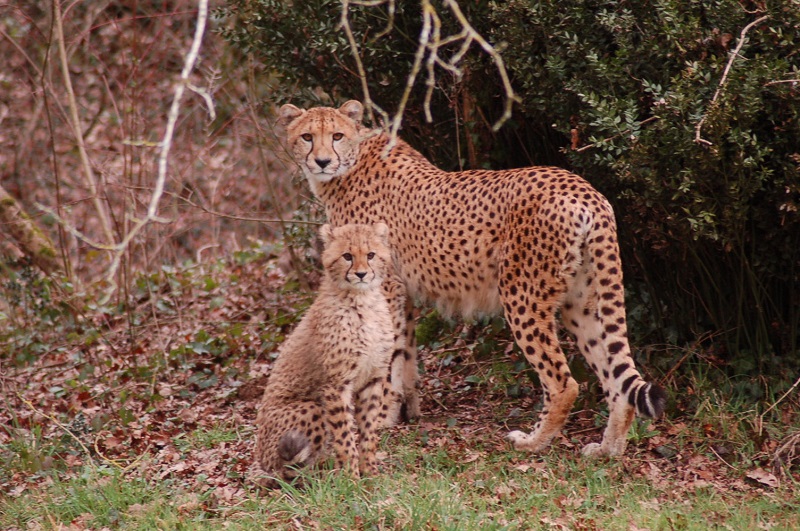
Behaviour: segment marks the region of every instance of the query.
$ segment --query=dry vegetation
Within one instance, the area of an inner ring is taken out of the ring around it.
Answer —
[[[105,2],[75,2],[62,6],[66,54],[76,110],[97,190],[96,198],[90,193],[91,183],[81,159],[71,120],[73,106],[63,78],[49,4],[30,3],[3,7],[2,47],[7,67],[3,67],[0,100],[0,183],[33,214],[41,211],[39,204],[60,215],[64,222],[60,231],[53,216],[39,217],[66,257],[71,282],[89,285],[105,267],[106,255],[75,236],[74,228],[91,241],[109,243],[101,220],[107,216],[115,244],[122,239],[136,219],[142,217],[153,190],[159,148],[176,82],[193,37],[197,13],[196,2]],[[125,259],[133,270],[157,269],[159,264],[219,256],[250,246],[253,239],[273,239],[281,230],[276,224],[241,221],[233,218],[273,219],[299,205],[298,192],[291,186],[286,165],[276,159],[274,138],[269,115],[269,91],[261,68],[230,52],[216,34],[213,20],[206,34],[190,83],[210,94],[216,117],[212,120],[204,97],[189,91],[184,98],[171,152],[166,193],[159,214],[166,222],[151,225],[134,242]]]

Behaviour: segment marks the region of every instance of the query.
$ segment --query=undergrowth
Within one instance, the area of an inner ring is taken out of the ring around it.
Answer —
[[[561,341],[583,390],[563,434],[543,456],[513,452],[503,438],[510,429],[530,430],[540,407],[541,391],[537,378],[510,339],[502,318],[465,323],[442,320],[436,313],[420,308],[418,338],[421,346],[423,415],[417,423],[386,430],[382,444],[382,474],[356,483],[334,472],[314,472],[301,488],[290,486],[275,492],[257,492],[243,479],[250,462],[256,406],[276,351],[312,299],[300,289],[295,270],[278,268],[283,247],[259,245],[225,260],[184,264],[137,277],[129,305],[98,309],[91,302],[25,273],[6,278],[1,288],[22,297],[0,327],[10,349],[1,355],[3,396],[0,435],[0,527],[10,529],[102,529],[261,529],[331,528],[338,529],[521,529],[543,527],[566,529],[660,529],[753,528],[790,529],[798,527],[798,470],[796,434],[800,432],[798,399],[788,379],[734,376],[729,366],[698,344],[669,354],[680,362],[667,369],[653,362],[658,350],[644,349],[637,353],[642,370],[671,390],[666,419],[634,423],[626,456],[616,461],[590,461],[579,456],[582,445],[599,439],[608,414],[595,378],[586,370],[567,333]]]

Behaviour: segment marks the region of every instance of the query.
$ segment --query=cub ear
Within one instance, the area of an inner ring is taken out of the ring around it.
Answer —
[[[278,124],[285,127],[286,126],[293,121],[303,115],[306,111],[299,108],[291,104],[285,104],[280,108],[279,113]]]
[[[380,222],[373,225],[373,229],[375,233],[378,237],[382,239],[388,244],[389,238],[388,239],[389,233],[389,227],[384,223]]]
[[[345,103],[337,110],[341,113],[358,123],[362,122],[363,112],[363,105],[358,101],[354,100],[350,100]]]
[[[323,242],[326,247],[328,246],[333,239],[333,227],[329,224],[324,224],[319,230],[319,236]]]

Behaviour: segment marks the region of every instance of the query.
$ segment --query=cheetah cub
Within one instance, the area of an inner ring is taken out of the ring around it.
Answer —
[[[317,298],[295,330],[283,344],[268,381],[256,419],[257,433],[251,479],[259,485],[273,488],[277,486],[276,478],[291,480],[297,473],[297,468],[312,465],[324,459],[332,448],[336,467],[347,470],[355,477],[376,472],[377,429],[386,423],[387,409],[382,396],[389,393],[390,366],[394,342],[392,317],[381,286],[392,265],[388,241],[388,227],[381,222],[374,225],[347,225],[335,228],[325,224],[319,233],[325,247],[322,256],[324,276]]]

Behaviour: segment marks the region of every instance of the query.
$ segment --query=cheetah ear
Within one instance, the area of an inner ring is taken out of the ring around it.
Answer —
[[[293,121],[303,115],[306,111],[299,108],[291,104],[285,104],[280,108],[279,113],[278,124],[285,127],[286,126]]]
[[[359,124],[362,120],[363,114],[363,105],[359,101],[353,100],[348,101],[339,108],[338,111]]]
[[[389,230],[388,226],[384,223],[377,223],[373,225],[373,229],[376,235],[383,240],[388,244],[388,238]]]
[[[328,246],[333,239],[333,227],[329,224],[324,224],[320,229],[318,234],[321,239],[326,247]]]

